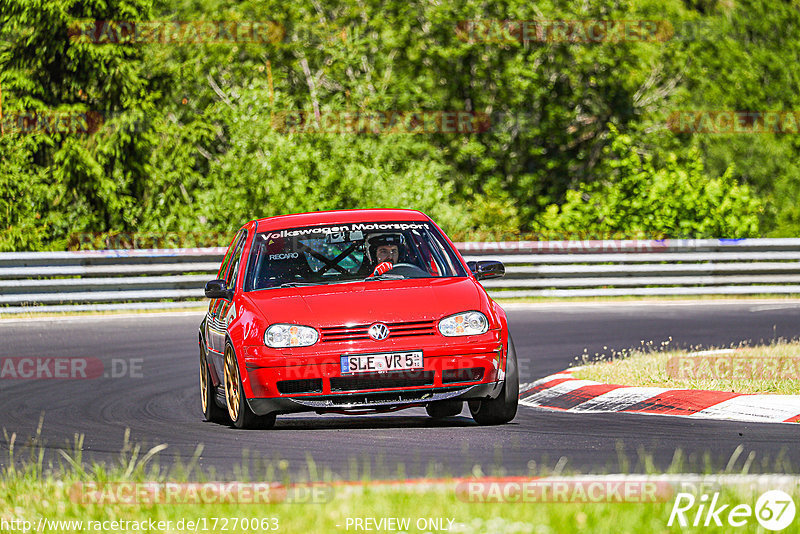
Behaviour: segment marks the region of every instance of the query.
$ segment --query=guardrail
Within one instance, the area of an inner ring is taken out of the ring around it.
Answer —
[[[800,239],[784,239],[612,241],[557,241],[469,242],[456,244],[466,260],[497,259],[506,263],[507,273],[503,279],[485,281],[484,285],[494,298],[539,297],[579,297],[641,295],[683,295],[800,294]],[[0,253],[0,315],[34,311],[113,310],[199,307],[203,305],[203,285],[216,274],[226,249],[216,248]]]

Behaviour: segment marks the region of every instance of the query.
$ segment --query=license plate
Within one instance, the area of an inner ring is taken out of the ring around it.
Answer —
[[[423,355],[422,351],[412,351],[408,352],[398,352],[377,354],[361,355],[345,355],[341,356],[341,373],[346,374],[393,371],[398,370],[420,369],[423,368]]]

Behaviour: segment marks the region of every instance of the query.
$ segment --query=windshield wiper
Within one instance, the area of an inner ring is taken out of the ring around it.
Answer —
[[[406,278],[405,276],[398,274],[383,274],[381,275],[371,276],[364,279],[364,281],[372,281],[393,280],[401,280]]]
[[[319,285],[321,284],[315,283],[293,282],[288,282],[280,285],[281,288],[299,287],[312,286]]]

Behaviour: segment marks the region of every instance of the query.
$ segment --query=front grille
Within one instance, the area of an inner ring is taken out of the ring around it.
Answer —
[[[321,342],[368,340],[371,339],[367,334],[370,324],[364,325],[325,327],[321,328]],[[383,323],[389,328],[389,333],[388,338],[423,336],[430,336],[436,334],[435,321],[415,321],[411,322]]]
[[[469,382],[482,380],[484,375],[484,368],[480,367],[470,368],[447,370],[443,371],[442,376],[442,383]]]
[[[412,387],[431,385],[434,383],[434,371],[393,371],[385,373],[371,373],[354,376],[336,377],[330,379],[331,391],[355,391],[367,389],[378,389]]]
[[[302,379],[298,380],[292,380],[278,381],[277,386],[279,393],[284,394],[304,393],[317,392],[322,392],[322,379]]]

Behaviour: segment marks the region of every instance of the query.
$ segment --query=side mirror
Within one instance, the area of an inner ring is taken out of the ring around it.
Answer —
[[[505,268],[502,262],[494,260],[476,261],[471,261],[466,263],[477,280],[497,278],[504,276],[505,272]]]
[[[228,300],[232,298],[233,291],[227,288],[225,280],[217,279],[218,280],[213,280],[206,283],[204,291],[207,298],[222,298]]]

